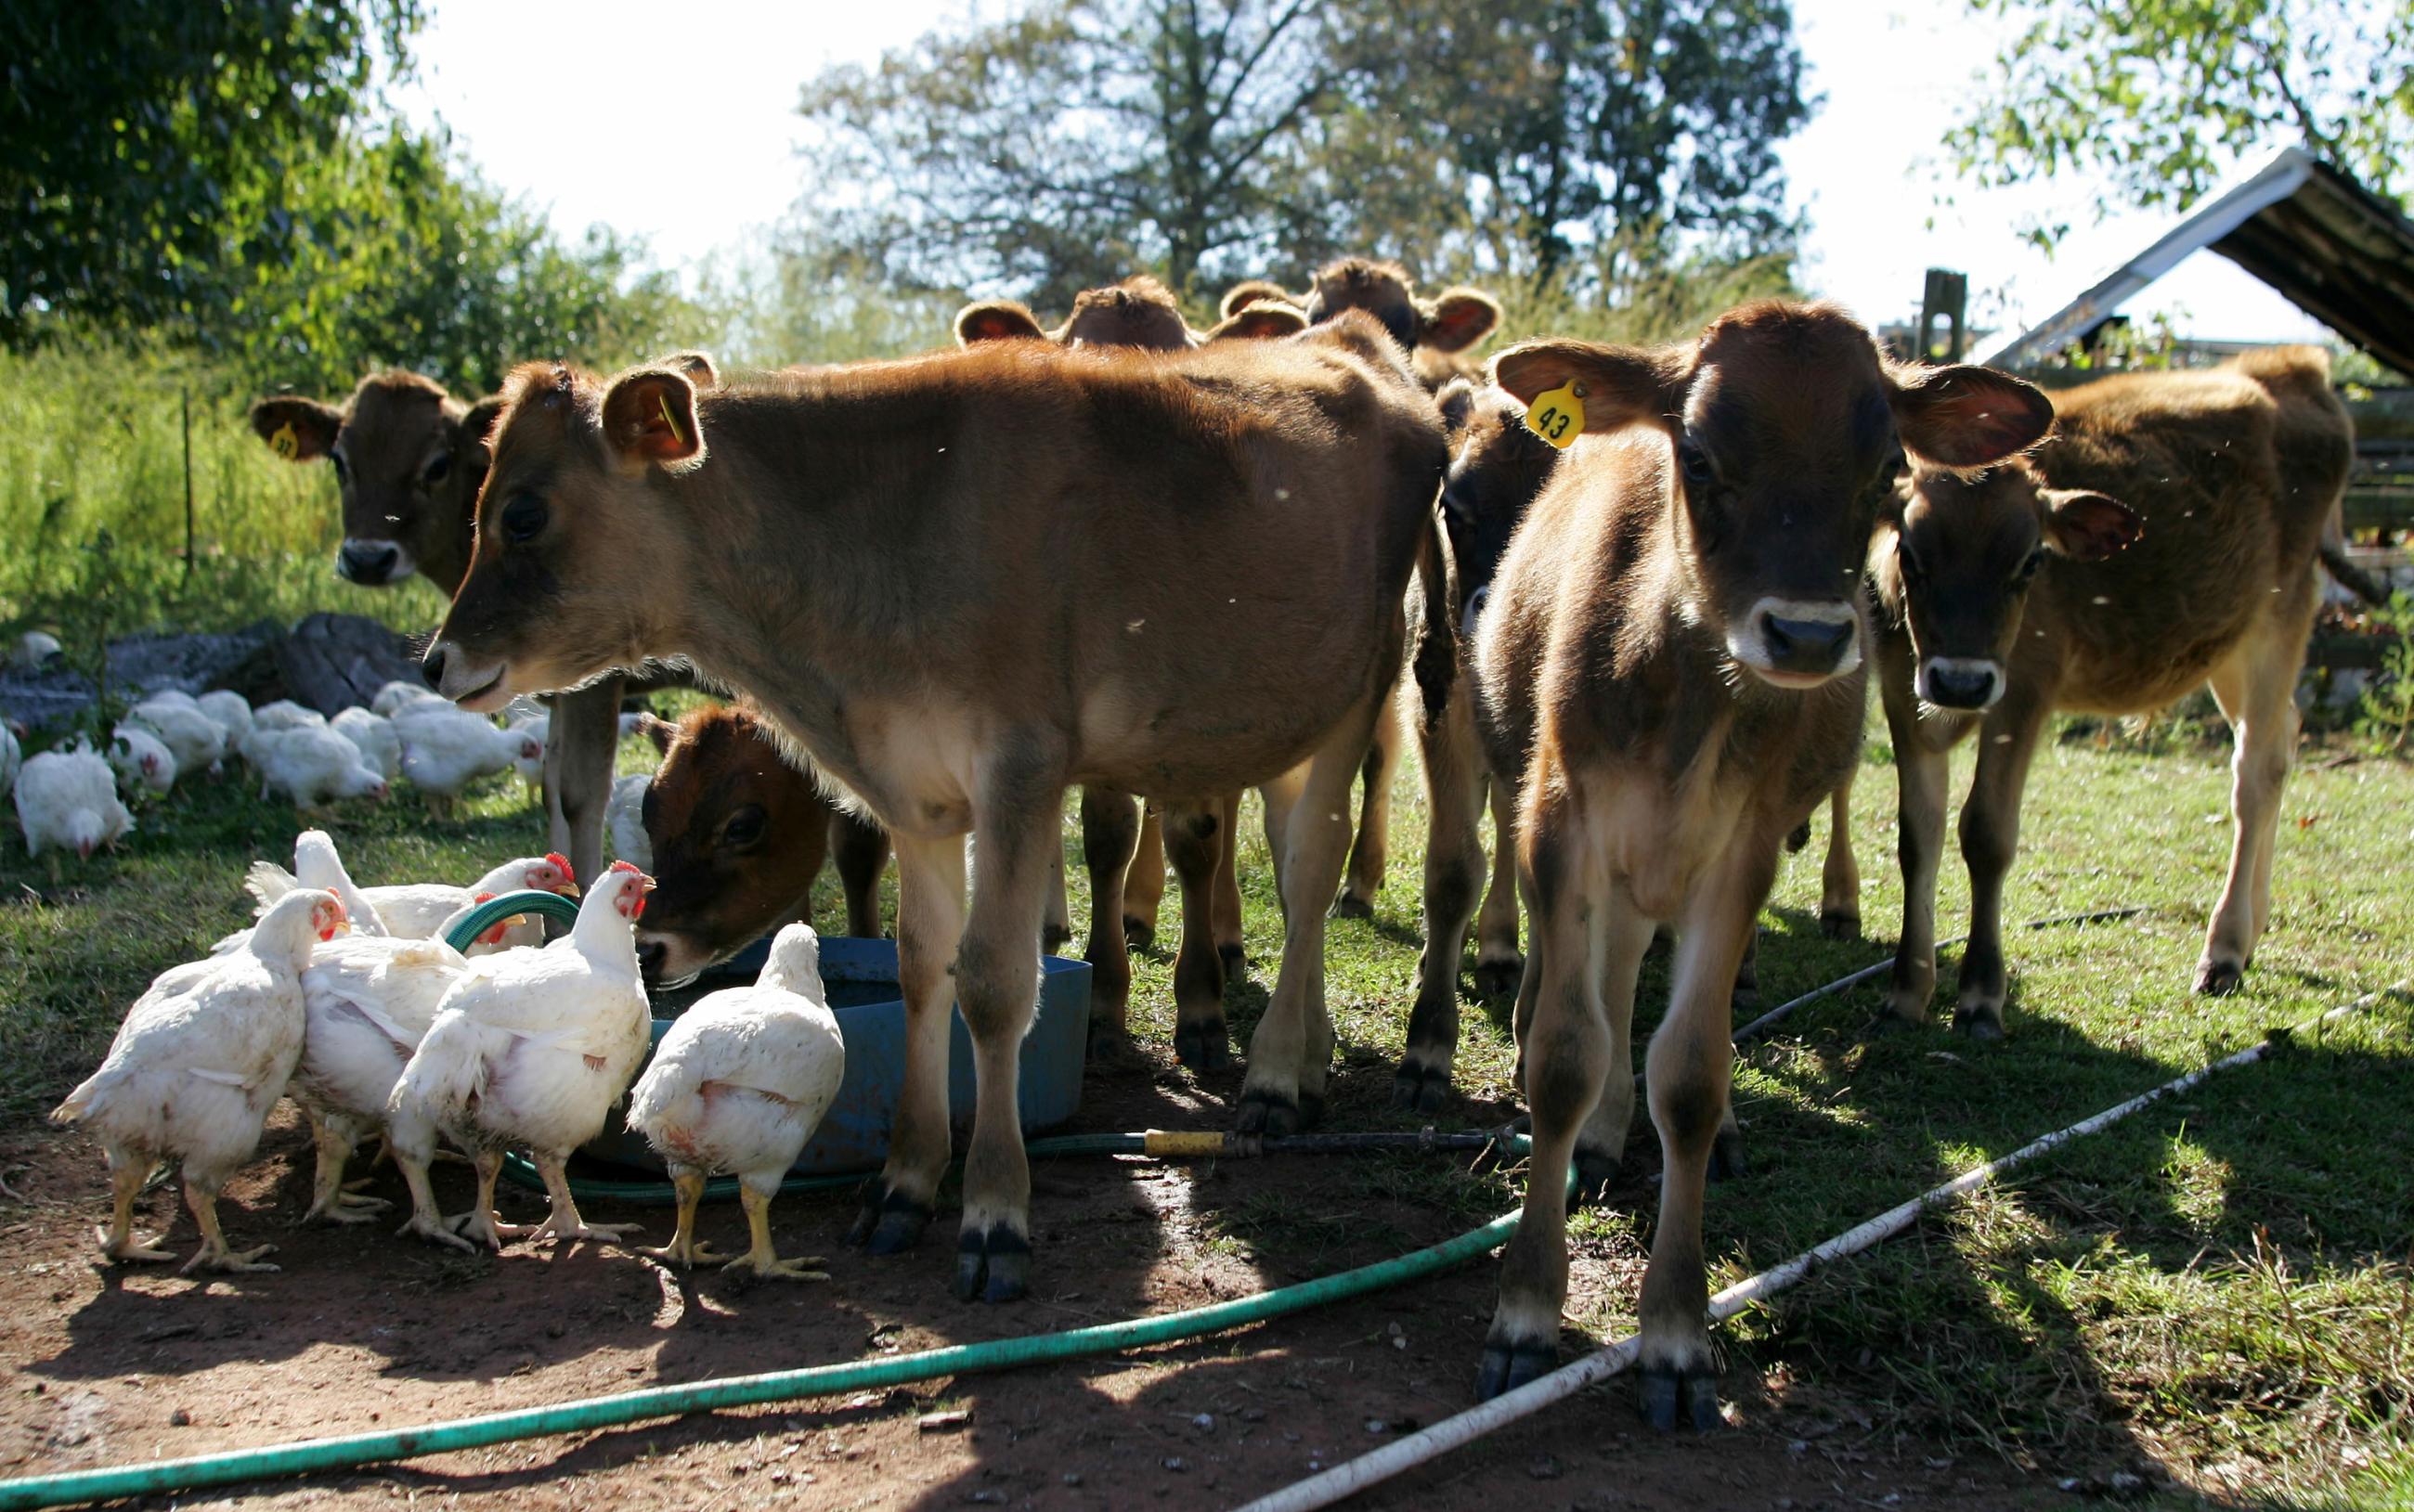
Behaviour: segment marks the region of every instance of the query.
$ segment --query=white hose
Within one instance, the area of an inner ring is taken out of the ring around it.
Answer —
[[[2330,1010],[2293,1030],[2286,1030],[1980,1165],[1762,1273],[1722,1290],[1710,1300],[1708,1317],[1720,1322],[1801,1282],[1823,1264],[1862,1252],[1909,1228],[1924,1210],[1956,1200],[2013,1168],[2083,1135],[2094,1134],[2165,1098],[2191,1090],[2217,1073],[2257,1062],[2281,1044],[2407,988],[2403,981]],[[1626,1370],[1636,1358],[1640,1340],[1629,1335],[1553,1372],[1374,1451],[1244,1505],[1238,1512],[1305,1512],[1335,1504]]]

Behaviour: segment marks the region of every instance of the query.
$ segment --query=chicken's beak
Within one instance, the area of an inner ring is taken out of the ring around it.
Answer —
[[[659,883],[654,877],[648,875],[643,877],[641,888],[641,893],[649,895],[658,888]]]
[[[555,890],[558,895],[568,898],[576,899],[582,897],[582,890],[576,882],[565,881],[557,886]]]

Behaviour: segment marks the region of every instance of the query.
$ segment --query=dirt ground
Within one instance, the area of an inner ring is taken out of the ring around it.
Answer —
[[[773,1213],[782,1253],[826,1254],[830,1284],[752,1283],[708,1271],[693,1280],[608,1246],[463,1257],[390,1237],[391,1226],[294,1231],[307,1188],[307,1134],[288,1108],[222,1210],[236,1243],[277,1240],[282,1273],[186,1282],[166,1267],[99,1269],[90,1236],[105,1210],[101,1160],[87,1140],[26,1130],[0,1143],[0,1171],[22,1200],[0,1203],[0,1237],[22,1279],[0,1295],[0,1475],[26,1475],[416,1424],[662,1385],[852,1359],[1189,1308],[1365,1262],[1458,1232],[1464,1221],[1412,1208],[1380,1213],[1385,1244],[1344,1238],[1317,1256],[1236,1245],[1211,1221],[1222,1206],[1274,1191],[1306,1207],[1351,1194],[1347,1163],[1292,1158],[1187,1167],[1099,1158],[1035,1167],[1035,1295],[1006,1308],[959,1304],[950,1296],[952,1213],[908,1256],[875,1261],[839,1244],[854,1204],[842,1192],[782,1198]],[[865,1395],[708,1415],[274,1484],[246,1493],[269,1505],[503,1502],[517,1507],[796,1505],[799,1508],[1230,1506],[1462,1409],[1494,1296],[1495,1266],[1481,1262],[1395,1291],[1180,1346]],[[1355,1505],[1498,1512],[1504,1508],[2006,1508],[2074,1505],[2074,1497],[1992,1457],[1900,1439],[1847,1399],[1732,1372],[1724,1385],[1735,1428],[1706,1439],[1655,1436],[1635,1420],[1629,1386],[1617,1381],[1382,1487]],[[1092,1077],[1080,1128],[1222,1127],[1224,1109],[1179,1078],[1139,1072]],[[194,1232],[171,1186],[144,1198],[152,1231],[173,1217],[171,1248],[189,1253]],[[643,1222],[650,1243],[668,1236],[668,1211],[593,1205],[590,1220]],[[724,1249],[743,1229],[735,1208],[711,1207],[703,1226]],[[436,1173],[447,1210],[468,1202],[466,1168]],[[533,1218],[542,1198],[506,1188],[506,1216]],[[390,1166],[374,1190],[402,1200]]]

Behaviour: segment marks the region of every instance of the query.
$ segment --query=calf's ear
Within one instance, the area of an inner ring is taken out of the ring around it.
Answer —
[[[256,401],[248,413],[253,430],[281,456],[295,462],[310,460],[329,454],[340,427],[343,414],[336,408],[298,396],[272,396]]]
[[[1273,283],[1259,278],[1238,283],[1226,292],[1219,304],[1218,319],[1228,320],[1252,304],[1261,303],[1297,304],[1292,296]]]
[[[640,470],[649,465],[672,466],[701,461],[705,448],[695,410],[695,388],[682,370],[663,366],[648,366],[622,374],[613,378],[603,398],[601,416],[604,443],[626,469]]]
[[[1499,353],[1490,365],[1493,383],[1529,407],[1538,396],[1572,383],[1579,385],[1587,432],[1613,432],[1639,421],[1664,422],[1680,409],[1682,393],[1691,376],[1696,353],[1691,346],[1656,348],[1612,346],[1574,340],[1544,340],[1519,344]]]
[[[1479,343],[1498,327],[1501,317],[1500,305],[1490,296],[1473,289],[1454,288],[1446,290],[1420,312],[1418,345],[1445,353],[1462,351]]]
[[[1465,378],[1453,378],[1437,393],[1435,401],[1443,421],[1446,437],[1454,442],[1467,428],[1474,414],[1477,399],[1477,391],[1474,385]]]
[[[718,387],[718,370],[709,355],[700,350],[683,350],[663,358],[658,365],[675,368],[684,373],[698,390]]]
[[[970,347],[979,342],[1006,339],[1044,337],[1045,333],[1033,312],[1021,303],[1012,301],[992,301],[970,304],[958,313],[955,324],[956,336],[961,346]]]
[[[1308,327],[1304,313],[1286,301],[1266,299],[1248,304],[1239,310],[1228,312],[1225,318],[1206,334],[1207,341],[1274,339],[1298,334]]]
[[[650,742],[660,755],[666,756],[679,728],[676,723],[648,713],[641,717],[637,732]]]
[[[1989,466],[2028,450],[2050,432],[2054,416],[2050,402],[2042,392],[2019,378],[1982,366],[1960,365],[1895,369],[1892,407],[1905,451],[1954,468]]]
[[[2039,491],[2047,508],[2043,532],[2049,548],[2072,561],[2096,562],[2127,547],[2143,535],[2143,521],[2133,509],[2109,496],[2087,490],[2046,489]]]
[[[481,399],[468,408],[461,417],[459,433],[461,443],[477,447],[490,442],[496,423],[508,402],[500,393]]]

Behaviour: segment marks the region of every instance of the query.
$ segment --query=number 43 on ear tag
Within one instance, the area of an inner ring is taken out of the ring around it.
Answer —
[[[1525,416],[1527,427],[1557,449],[1566,449],[1584,431],[1586,422],[1583,400],[1586,392],[1581,382],[1572,379],[1559,387],[1543,393],[1535,398]]]

